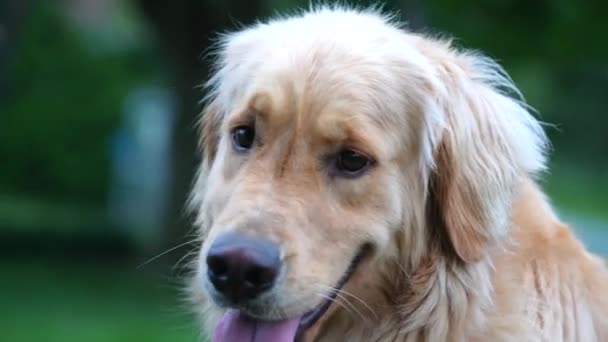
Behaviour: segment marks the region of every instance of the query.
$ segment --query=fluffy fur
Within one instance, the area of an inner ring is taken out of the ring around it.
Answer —
[[[192,288],[207,329],[212,329],[223,309],[215,303],[213,290],[206,279],[205,254],[215,237],[228,231],[242,231],[280,243],[286,267],[276,288],[245,310],[260,319],[276,319],[299,315],[317,305],[336,283],[361,244],[371,243],[375,250],[341,291],[337,301],[307,335],[308,341],[608,341],[608,275],[601,260],[589,254],[556,215],[534,179],[544,168],[547,140],[540,125],[530,114],[511,81],[496,63],[478,54],[453,48],[451,42],[410,32],[390,18],[375,11],[322,7],[289,17],[279,18],[223,36],[217,49],[217,70],[208,84],[209,94],[201,131],[204,159],[193,191],[192,206],[198,213],[196,223],[204,240]],[[375,165],[365,174],[352,180],[333,175],[326,161],[343,147],[353,148],[375,159]],[[256,146],[246,154],[232,150],[230,129],[246,122],[256,125]]]

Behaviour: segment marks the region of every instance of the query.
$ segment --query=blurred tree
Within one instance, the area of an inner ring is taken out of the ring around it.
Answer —
[[[7,69],[10,64],[11,58],[14,54],[15,47],[20,35],[22,20],[26,12],[28,3],[27,1],[13,0],[5,0],[0,3],[0,97],[4,96],[8,96],[8,81],[7,77],[8,71]]]
[[[109,179],[109,165],[107,149],[107,138],[118,123],[123,99],[138,78],[137,67],[133,67],[128,59],[112,55],[101,58],[84,50],[78,34],[69,27],[56,8],[43,1],[36,1],[23,24],[21,38],[15,46],[14,56],[9,63],[9,70],[7,74],[8,95],[0,100],[0,155],[3,161],[0,171],[0,188],[4,194],[38,197],[53,201],[59,200],[103,206]]]
[[[208,77],[208,65],[202,61],[203,53],[210,45],[217,32],[233,28],[237,17],[240,23],[247,24],[262,13],[262,0],[254,0],[243,2],[225,1],[203,1],[195,0],[173,1],[138,0],[138,4],[145,16],[152,25],[159,38],[160,48],[170,65],[171,81],[177,93],[178,103],[173,134],[173,143],[170,150],[173,171],[168,210],[167,234],[164,240],[170,245],[174,245],[178,239],[183,238],[190,225],[184,212],[184,204],[191,186],[199,158],[196,152],[197,141],[195,129],[196,121],[201,109],[198,105],[203,96],[200,86]]]

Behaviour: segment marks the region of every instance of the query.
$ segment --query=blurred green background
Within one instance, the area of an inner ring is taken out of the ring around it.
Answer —
[[[184,300],[182,284],[187,272],[188,253],[194,250],[193,238],[183,206],[198,157],[195,148],[194,125],[203,93],[199,86],[207,76],[208,61],[202,57],[217,31],[235,28],[280,11],[308,6],[308,1],[272,0],[225,1],[213,0],[66,0],[60,1],[0,0],[0,341],[195,341],[202,336]],[[532,106],[538,110],[553,143],[551,170],[543,182],[565,220],[573,224],[591,250],[608,253],[608,64],[608,23],[602,15],[608,12],[608,1],[545,0],[429,1],[386,1],[386,10],[400,10],[412,29],[453,35],[461,46],[479,49],[502,62]],[[359,1],[351,3],[366,5],[371,2]]]

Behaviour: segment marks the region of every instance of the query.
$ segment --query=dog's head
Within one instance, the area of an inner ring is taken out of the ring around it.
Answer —
[[[298,326],[303,330],[315,322],[335,295],[335,288],[346,285],[353,270],[361,273],[386,260],[398,258],[405,267],[416,263],[432,250],[465,264],[476,262],[504,236],[512,198],[520,178],[543,168],[544,136],[540,127],[521,104],[499,91],[515,89],[497,65],[478,55],[456,51],[448,43],[408,33],[376,13],[322,9],[298,17],[262,24],[225,36],[218,52],[218,69],[210,83],[211,94],[202,121],[203,164],[192,197],[205,240],[201,249],[195,287],[206,294],[213,308],[229,308],[217,329],[218,339],[238,339],[256,322],[259,333],[269,334],[266,340],[292,339]]]

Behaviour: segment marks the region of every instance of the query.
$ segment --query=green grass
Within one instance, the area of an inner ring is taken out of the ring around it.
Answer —
[[[162,342],[201,341],[193,316],[189,315],[185,304],[180,303],[178,287],[162,277],[124,267],[91,265],[79,266],[3,262],[0,266],[2,273],[0,284],[0,340],[22,342],[67,342],[72,341],[95,342],[130,341]]]

